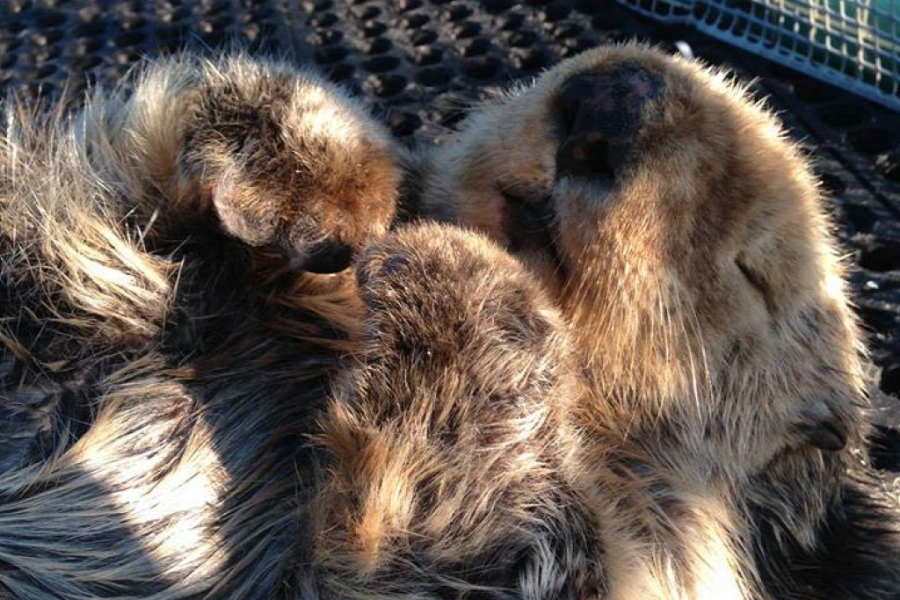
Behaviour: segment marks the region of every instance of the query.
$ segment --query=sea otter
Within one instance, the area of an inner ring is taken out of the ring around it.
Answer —
[[[74,118],[7,107],[0,182],[2,461],[0,492],[0,590],[13,598],[767,598],[889,598],[899,593],[897,507],[881,497],[858,451],[865,439],[864,346],[851,313],[829,221],[808,163],[771,114],[724,74],[638,45],[589,50],[471,114],[460,131],[435,150],[411,157],[348,95],[305,70],[242,55],[210,61],[184,56],[147,65],[128,86],[97,92]],[[419,220],[390,230],[396,215],[414,212]]]

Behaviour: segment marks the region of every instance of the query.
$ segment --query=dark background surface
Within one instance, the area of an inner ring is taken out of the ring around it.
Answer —
[[[743,78],[755,81],[754,90],[780,112],[795,138],[804,142],[815,158],[823,186],[830,192],[843,243],[854,259],[853,283],[858,311],[870,335],[879,386],[872,452],[876,465],[885,471],[887,483],[900,495],[900,176],[900,115],[773,63],[767,62],[685,28],[662,25],[638,16],[609,0],[531,0],[523,4],[506,0],[166,0],[3,0],[0,4],[0,92],[77,103],[88,85],[119,80],[136,60],[190,48],[207,52],[235,46],[283,56],[302,64],[314,64],[331,78],[363,96],[398,137],[411,144],[436,143],[464,117],[467,107],[498,92],[513,81],[530,78],[562,59],[596,45],[637,38],[673,49],[675,41],[686,41],[699,58],[734,69]]]

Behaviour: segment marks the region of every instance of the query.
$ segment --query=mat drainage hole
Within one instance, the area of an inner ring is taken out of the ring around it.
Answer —
[[[136,31],[134,32],[127,32],[115,37],[113,41],[115,45],[120,48],[130,46],[142,45],[145,36],[141,33]]]
[[[57,67],[51,63],[40,68],[37,73],[37,77],[41,79],[47,78],[53,75],[57,71]]]
[[[48,29],[43,31],[33,34],[30,39],[35,46],[42,47],[46,47],[58,42],[63,39],[64,35],[63,31],[59,29]]]
[[[482,5],[487,13],[494,14],[500,14],[512,8],[516,3],[512,0],[484,0]]]
[[[459,24],[453,28],[453,36],[457,39],[468,39],[477,36],[481,31],[481,25],[478,23],[470,21],[466,21]]]
[[[358,8],[351,11],[356,18],[364,21],[374,19],[381,15],[381,9],[375,6],[363,6]]]
[[[388,38],[377,38],[371,42],[366,49],[366,52],[371,55],[383,54],[389,51],[393,48],[393,43]]]
[[[868,113],[863,107],[848,105],[840,105],[838,106],[829,107],[819,112],[820,116],[825,123],[836,128],[849,129],[860,125],[867,121],[869,117]]]
[[[421,70],[416,77],[417,82],[427,87],[438,87],[449,83],[453,78],[454,74],[451,69],[442,67],[434,67]]]
[[[76,56],[83,56],[98,51],[101,47],[102,44],[100,39],[94,38],[77,38],[69,49],[70,54]]]
[[[530,48],[537,40],[537,36],[535,33],[527,31],[520,31],[510,36],[509,41],[510,46],[517,48]]]
[[[557,29],[554,34],[558,40],[566,40],[577,37],[583,32],[583,28],[578,25],[566,25]]]
[[[378,21],[369,21],[364,24],[362,30],[364,36],[368,38],[377,37],[386,32],[388,28],[386,24]]]
[[[319,0],[317,1],[305,2],[301,5],[307,13],[310,13],[326,11],[333,7],[333,2],[330,0]]]
[[[93,69],[97,67],[102,63],[102,59],[96,55],[87,55],[85,56],[79,57],[72,61],[72,66],[77,70],[83,71]]]
[[[78,35],[89,36],[99,36],[103,34],[105,30],[105,26],[101,21],[97,20],[95,21],[86,22],[77,26],[76,32]]]
[[[830,102],[839,98],[841,93],[837,88],[811,79],[804,79],[794,84],[794,92],[799,99],[804,102],[815,104]]]
[[[469,7],[463,4],[454,4],[449,7],[444,14],[445,19],[452,22],[456,22],[464,20],[473,14],[473,10]]]
[[[879,154],[887,151],[897,144],[900,139],[891,131],[881,128],[868,127],[846,134],[847,141],[857,150],[866,154]]]
[[[428,48],[420,53],[415,60],[416,64],[422,66],[435,65],[441,61],[443,57],[443,53],[441,49],[437,48]]]
[[[863,206],[849,205],[845,205],[841,209],[845,218],[844,221],[851,225],[855,231],[862,233],[870,232],[877,221],[877,217],[870,209]]]
[[[825,172],[820,172],[818,175],[822,189],[830,195],[839,195],[846,190],[846,185],[840,177],[834,174]]]
[[[877,272],[883,272],[900,270],[900,244],[893,244],[875,243],[870,247],[863,250],[859,263],[863,268]]]
[[[493,77],[500,71],[501,63],[498,59],[490,57],[476,58],[467,61],[463,69],[466,76],[475,79],[489,79]]]
[[[401,28],[416,30],[422,27],[430,21],[429,16],[418,13],[409,15],[401,21]]]
[[[231,3],[226,0],[226,1],[217,2],[210,5],[205,6],[201,11],[207,16],[214,16],[219,15],[225,13],[229,11],[231,7]]]
[[[430,44],[437,40],[438,34],[431,30],[424,29],[415,32],[409,37],[412,44],[416,46],[422,46]]]
[[[58,27],[64,24],[66,20],[64,14],[56,12],[50,12],[39,15],[35,18],[35,22],[40,29],[44,29]]]
[[[498,23],[502,31],[514,31],[520,28],[524,23],[525,19],[524,15],[517,13],[512,13],[499,18]]]
[[[334,46],[317,50],[312,57],[317,64],[324,65],[332,64],[342,60],[348,56],[349,52],[346,48],[339,46]]]
[[[339,20],[336,14],[325,12],[327,13],[314,14],[308,19],[309,26],[327,28],[334,26]]]
[[[423,3],[421,0],[401,0],[397,3],[397,7],[400,12],[406,12],[410,11],[415,10],[422,7]]]
[[[354,71],[354,65],[347,63],[340,63],[328,70],[328,76],[330,80],[336,83],[348,80],[352,75]]]
[[[134,30],[143,27],[146,23],[145,19],[139,15],[130,13],[122,16],[120,22],[120,26],[125,30]]]
[[[562,4],[553,4],[544,9],[544,20],[548,22],[557,22],[566,18],[570,12],[570,8]]]
[[[0,53],[11,53],[18,49],[21,45],[21,40],[14,38],[8,37],[1,40],[0,43]]]
[[[404,76],[393,74],[376,77],[374,88],[374,93],[380,97],[386,97],[395,95],[400,93],[405,89],[407,81]]]
[[[484,38],[478,38],[469,43],[463,50],[463,56],[468,57],[468,58],[481,56],[487,53],[491,47],[490,41]]]
[[[400,61],[397,57],[391,56],[379,56],[368,60],[363,63],[363,68],[370,73],[382,73],[393,70],[400,65]]]
[[[532,51],[521,57],[518,61],[518,65],[522,70],[533,71],[543,69],[551,64],[551,58],[547,53],[540,51]]]

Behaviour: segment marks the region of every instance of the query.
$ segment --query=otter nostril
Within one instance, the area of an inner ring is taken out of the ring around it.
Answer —
[[[557,171],[559,176],[613,177],[615,173],[615,168],[611,160],[611,145],[609,141],[594,134],[579,134],[581,135],[570,136],[557,152]]]
[[[617,175],[631,151],[631,144],[629,139],[610,139],[596,133],[583,133],[569,136],[559,149],[556,157],[557,177],[574,176],[598,179],[612,179]]]
[[[579,78],[575,78],[567,83],[562,89],[557,99],[557,109],[562,128],[562,134],[566,137],[571,134],[576,122],[581,101],[583,97],[590,93],[590,89],[586,81]]]

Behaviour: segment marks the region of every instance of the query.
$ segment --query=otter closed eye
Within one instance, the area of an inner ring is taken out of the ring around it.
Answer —
[[[736,266],[744,278],[756,292],[760,293],[769,311],[775,310],[775,305],[772,293],[762,274],[754,270],[739,258],[735,259]]]

